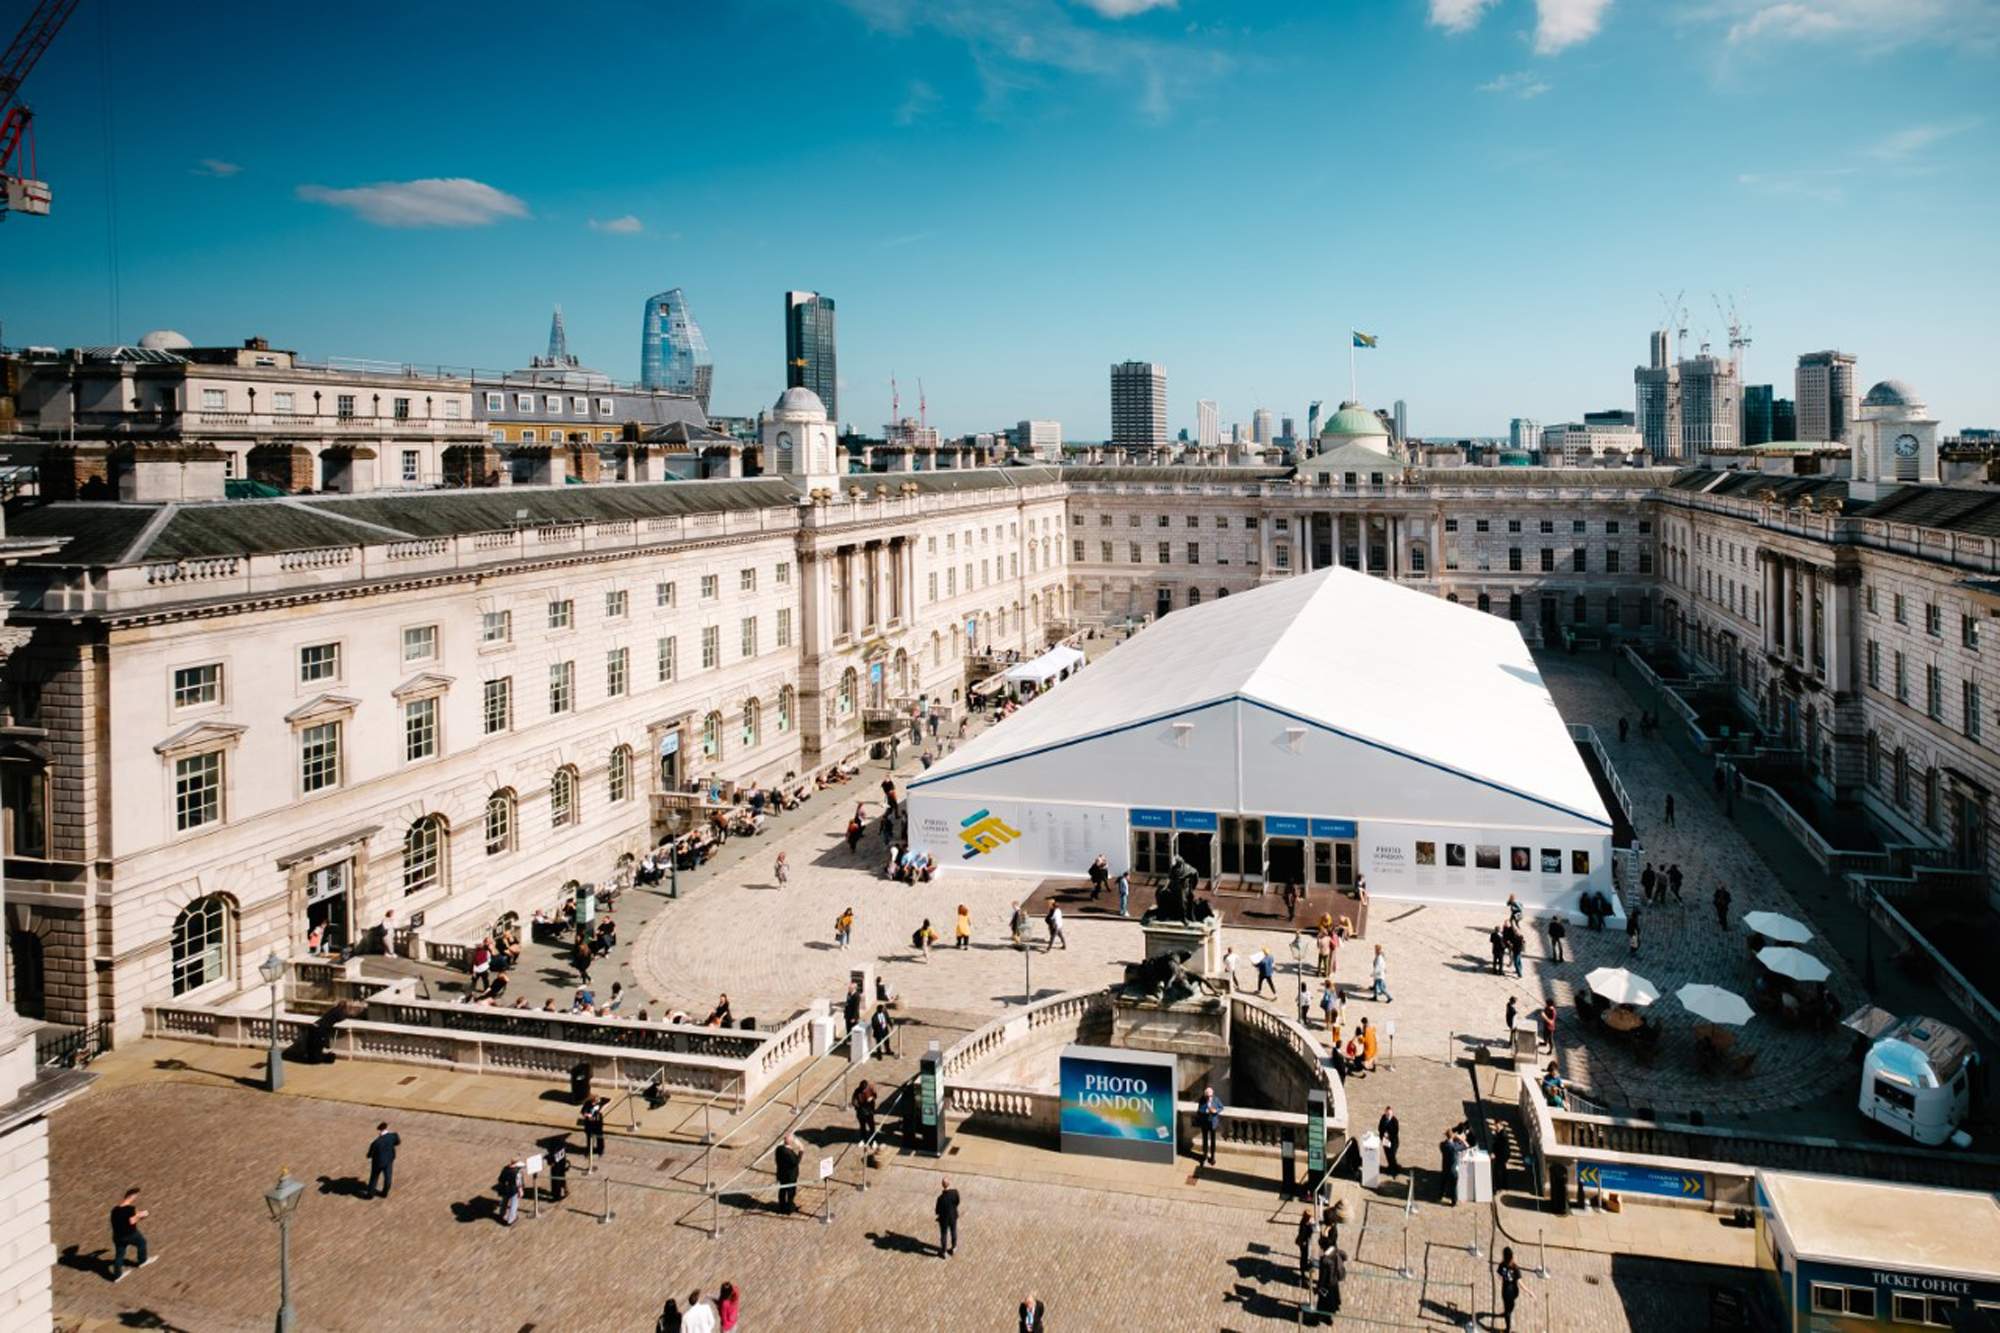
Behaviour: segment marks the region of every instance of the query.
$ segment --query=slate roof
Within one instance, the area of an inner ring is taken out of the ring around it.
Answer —
[[[1905,485],[1854,512],[1866,518],[1992,537],[2000,535],[2000,491],[1924,485]]]
[[[1281,466],[1202,466],[1198,465],[1116,466],[1085,465],[1062,468],[1061,475],[1064,479],[1085,483],[1111,483],[1133,481],[1156,483],[1252,483],[1283,480],[1291,476],[1294,469]]]

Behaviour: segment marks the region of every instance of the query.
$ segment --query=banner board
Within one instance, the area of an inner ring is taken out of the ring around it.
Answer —
[[[1060,1058],[1060,1122],[1062,1150],[1131,1160],[1172,1163],[1176,1150],[1177,1061],[1174,1055],[1073,1044],[1064,1048]]]

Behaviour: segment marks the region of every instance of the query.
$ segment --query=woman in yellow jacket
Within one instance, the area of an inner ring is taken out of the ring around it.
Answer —
[[[968,950],[971,930],[969,907],[961,903],[957,908],[955,927],[955,948],[959,950]]]
[[[1378,1045],[1377,1029],[1367,1019],[1362,1018],[1358,1034],[1363,1047],[1361,1052],[1364,1068],[1372,1071],[1376,1064]]]

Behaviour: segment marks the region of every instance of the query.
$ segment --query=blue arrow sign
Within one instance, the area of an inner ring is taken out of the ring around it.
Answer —
[[[1627,1164],[1580,1162],[1578,1168],[1578,1181],[1584,1187],[1624,1193],[1644,1194],[1694,1200],[1706,1199],[1706,1179],[1703,1174]]]

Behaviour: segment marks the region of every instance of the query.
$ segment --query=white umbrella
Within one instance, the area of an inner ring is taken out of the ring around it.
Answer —
[[[1624,968],[1597,968],[1586,975],[1586,983],[1594,993],[1612,1003],[1641,1007],[1649,1005],[1658,999],[1658,990],[1649,980]]]
[[[1753,1010],[1745,999],[1731,991],[1711,985],[1693,983],[1682,986],[1675,994],[1686,1011],[1707,1022],[1735,1026],[1745,1023],[1753,1016]]]
[[[1786,915],[1773,912],[1756,911],[1748,913],[1743,918],[1744,924],[1753,932],[1765,938],[1781,944],[1801,944],[1813,939],[1813,932],[1808,926]]]
[[[1774,973],[1800,982],[1823,982],[1830,974],[1830,969],[1815,957],[1795,948],[1785,947],[1768,947],[1759,951],[1756,957],[1761,964]]]

